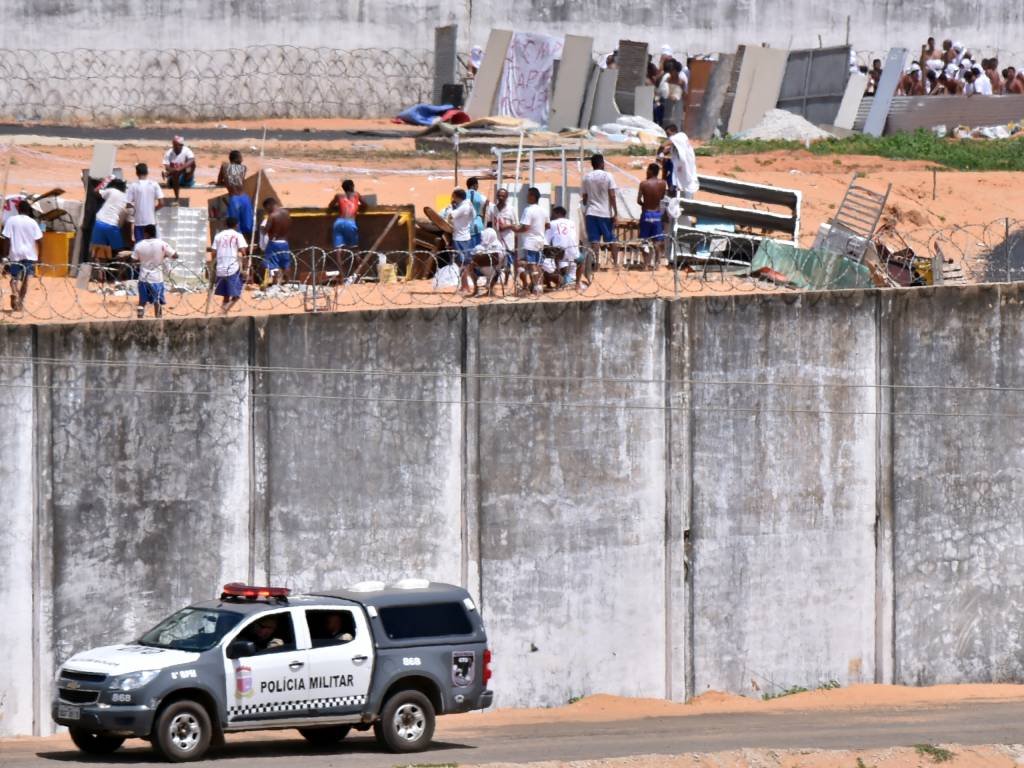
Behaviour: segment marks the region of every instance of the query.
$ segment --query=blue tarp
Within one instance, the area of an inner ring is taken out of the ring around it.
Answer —
[[[453,105],[449,104],[443,105],[435,105],[422,103],[411,106],[397,115],[397,119],[410,124],[422,126],[431,126],[445,113],[453,109]]]

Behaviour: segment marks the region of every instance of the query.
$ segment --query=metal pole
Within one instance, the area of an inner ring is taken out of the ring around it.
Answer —
[[[1004,221],[1005,227],[1005,233],[1004,246],[1006,258],[1006,282],[1011,282],[1010,265],[1011,255],[1010,232],[1010,220],[1007,216]]]
[[[567,156],[565,148],[561,148],[561,157],[562,189],[561,204],[568,212],[569,204],[568,179]]]
[[[529,184],[531,187],[536,186],[535,177],[535,169],[536,171],[535,162],[535,150],[532,148],[529,152]]]

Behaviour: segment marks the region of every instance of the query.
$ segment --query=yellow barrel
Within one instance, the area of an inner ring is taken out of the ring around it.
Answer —
[[[75,233],[63,232],[52,232],[48,231],[43,233],[38,274],[43,277],[68,277],[71,246]]]

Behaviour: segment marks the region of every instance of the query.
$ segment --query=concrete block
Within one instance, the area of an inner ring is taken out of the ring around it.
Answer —
[[[894,48],[890,50],[864,126],[863,133],[880,138],[884,130],[890,107],[903,72],[903,66],[907,56],[907,50],[902,48]]]
[[[511,30],[492,29],[484,53],[483,60],[474,80],[473,87],[464,110],[473,118],[487,117],[494,113],[495,101],[498,93],[507,53],[513,34]]]
[[[655,86],[640,86],[634,89],[634,106],[633,115],[641,117],[653,121],[653,114]]]
[[[587,127],[579,122],[580,116],[587,90],[592,61],[593,38],[566,34],[562,55],[556,76],[548,127],[555,132],[568,128]]]
[[[1024,516],[1020,513],[1024,490],[1024,436],[1019,427],[1019,393],[978,388],[982,384],[1013,388],[1024,381],[1024,302],[1020,284],[914,292],[893,303],[889,325],[893,338],[893,384],[919,386],[936,385],[936,389],[896,389],[893,394],[895,409],[903,414],[924,411],[946,415],[894,420],[893,460],[895,623],[895,683],[921,685],[950,682],[1018,682],[1024,679],[1024,639],[1020,619],[1024,606]]]
[[[507,675],[496,689],[498,706],[561,705],[572,696],[601,692],[629,696],[665,694],[665,414],[659,409],[619,407],[663,404],[664,346],[650,343],[664,325],[664,304],[627,301],[555,306],[494,306],[479,315],[479,372],[562,378],[545,379],[485,378],[479,383],[482,402],[521,403],[480,409],[480,486],[480,520],[483,611],[493,649]],[[616,449],[607,451],[593,449],[607,434],[615,434]],[[595,400],[615,404],[599,412],[574,405]],[[595,382],[590,377],[629,379],[630,383]],[[508,346],[510,327],[521,343]]]
[[[457,62],[457,47],[458,25],[454,24],[434,28],[434,63],[432,104],[442,104],[442,89],[444,85],[458,83]]]
[[[457,309],[397,314],[374,312],[268,317],[260,321],[258,357],[271,367],[340,368],[359,371],[431,370],[451,375],[415,377],[364,374],[271,377],[262,381],[255,419],[268,430],[257,435],[258,472],[266,506],[265,556],[271,581],[287,580],[295,588],[342,587],[369,578],[390,582],[408,576],[460,583],[462,548],[460,528],[464,427],[461,405],[462,315]],[[318,398],[300,397],[312,391]]]
[[[868,76],[859,72],[851,75],[848,82],[834,123],[835,127],[852,130],[869,80]]]
[[[780,49],[746,46],[734,100],[728,124],[728,133],[734,134],[752,127],[758,123],[767,111],[776,106],[781,88],[789,51]]]
[[[615,69],[600,70],[590,117],[590,125],[600,125],[611,122],[615,122],[622,115],[616,102],[616,83],[619,71]]]
[[[695,302],[688,308],[692,390],[692,541],[694,694],[722,689],[756,696],[796,684],[811,688],[833,679],[843,684],[873,681],[875,642],[875,520],[876,456],[874,391],[866,386],[876,382],[876,305],[871,293],[831,294],[828,311],[811,298],[764,297],[755,302]],[[724,378],[735,381],[800,381],[817,385],[805,388],[698,383]],[[726,341],[743,337],[742,345]]]
[[[38,329],[40,354],[69,363],[53,369],[47,413],[41,428],[53,436],[47,474],[39,484],[42,497],[50,500],[52,518],[54,658],[49,670],[76,651],[135,638],[171,611],[196,600],[214,597],[223,583],[249,577],[249,480],[249,378],[247,374],[250,321],[242,317],[209,322],[200,320],[43,326]],[[195,369],[198,363],[224,367]]]
[[[33,598],[37,569],[44,569],[50,558],[40,560],[35,553],[37,523],[33,467],[35,463],[34,376],[32,328],[28,326],[2,325],[0,329],[0,357],[25,359],[1,363],[0,394],[5,404],[5,425],[0,435],[0,592],[0,603],[4,608],[4,621],[0,623],[0,645],[4,650],[4,663],[0,664],[0,737],[32,733],[33,726],[34,658],[33,628],[36,618]]]

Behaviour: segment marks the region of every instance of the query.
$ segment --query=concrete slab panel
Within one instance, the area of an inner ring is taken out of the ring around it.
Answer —
[[[694,128],[691,137],[705,140],[711,138],[718,124],[722,120],[724,104],[735,64],[736,54],[722,54],[717,64],[711,72],[700,109],[694,120]],[[686,117],[689,122],[691,118],[687,113]]]
[[[635,89],[645,84],[646,79],[648,56],[648,44],[643,42],[635,42],[621,39],[618,44],[616,62],[618,73],[616,100],[623,114],[635,114],[635,107],[634,103]]]
[[[549,119],[549,130],[557,132],[567,128],[581,128],[580,117],[587,91],[589,77],[592,66],[593,39],[589,37],[570,35],[565,35],[563,50],[556,77]]]
[[[458,83],[457,68],[457,48],[458,26],[453,24],[434,28],[434,66],[432,100],[432,104],[441,104],[443,85],[452,84]]]
[[[734,134],[752,127],[758,123],[767,111],[775,107],[779,96],[789,52],[785,50],[759,47],[746,46],[735,97],[728,125],[728,133]]]
[[[701,300],[690,305],[692,407],[692,543],[694,695],[712,689],[756,695],[795,685],[811,688],[833,679],[845,684],[873,681],[875,644],[875,547],[876,489],[875,392],[866,386],[876,382],[876,304],[871,294],[830,295],[827,309],[811,297],[765,297],[755,302]],[[804,388],[699,383],[724,379],[739,382],[801,381],[816,385]]]
[[[600,77],[602,70],[594,63],[590,68],[585,96],[579,119],[579,124],[581,128],[588,128],[593,124],[592,119],[593,108]]]
[[[665,558],[665,413],[659,407],[663,402],[664,345],[651,343],[665,323],[663,303],[622,301],[572,305],[489,307],[479,317],[479,372],[569,379],[481,378],[479,395],[483,403],[522,403],[481,408],[479,418],[480,486],[480,521],[483,612],[495,654],[508,674],[496,690],[496,706],[560,705],[572,697],[600,692],[622,695],[664,695],[666,691]],[[616,434],[614,450],[593,450],[605,434]],[[573,406],[589,400],[615,404],[595,410]],[[630,384],[592,381],[589,376],[636,380]],[[509,330],[522,342],[509,347]]]
[[[653,121],[653,114],[655,86],[640,86],[634,89],[634,106],[633,115]]]
[[[851,75],[846,87],[834,124],[837,127],[849,130],[853,129],[859,108],[869,81],[869,76],[859,72]]]
[[[0,373],[0,396],[6,405],[5,424],[0,434],[0,591],[0,603],[4,608],[4,621],[0,623],[0,645],[4,650],[4,663],[0,665],[0,737],[33,733],[34,654],[32,627],[36,624],[33,599],[35,571],[49,561],[38,562],[34,552],[36,524],[34,481],[35,450],[33,332],[29,326],[0,325]]]
[[[473,118],[487,117],[493,114],[502,74],[504,70],[506,55],[514,33],[510,30],[492,29],[484,52],[484,56],[465,107],[465,111]]]
[[[590,117],[590,125],[600,125],[618,120],[622,113],[617,105],[616,96],[616,84],[619,70],[613,69],[600,70]]]
[[[303,589],[346,586],[370,578],[390,582],[409,576],[458,583],[462,581],[461,490],[463,459],[462,379],[463,315],[458,309],[406,313],[349,313],[272,317],[260,322],[258,356],[267,366],[368,371],[406,370],[439,371],[450,375],[415,377],[350,374],[278,375],[261,380],[256,419],[262,428],[256,450],[266,512],[266,557],[270,580]]]
[[[892,48],[889,53],[864,126],[863,132],[868,135],[879,137],[883,134],[890,107],[903,72],[903,67],[907,57],[907,50],[902,48]]]
[[[214,597],[225,582],[249,577],[249,378],[247,373],[250,321],[245,318],[46,326],[38,328],[40,355],[69,363],[53,369],[45,429],[52,435],[50,474],[39,493],[51,500],[53,537],[54,664],[83,649],[134,638],[173,610],[194,601]]]
[[[894,406],[897,412],[966,413],[984,415],[895,419],[893,457],[895,622],[895,683],[917,685],[953,682],[1019,682],[1024,679],[1024,632],[1020,620],[1024,607],[1024,516],[1020,513],[1024,487],[1024,434],[1020,429],[1020,394],[1012,390],[983,389],[978,386],[1019,387],[1024,380],[1024,293],[1019,285],[971,286],[952,291],[916,292],[894,299],[888,321],[893,333]],[[899,385],[943,387],[934,389],[898,389]]]

